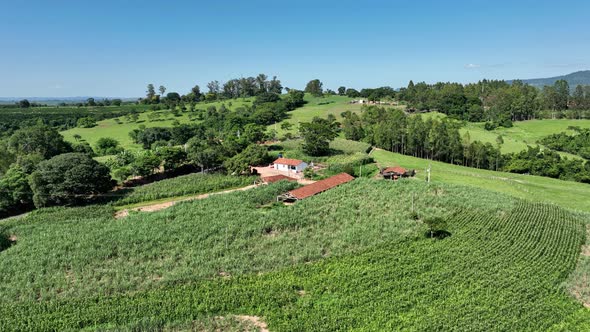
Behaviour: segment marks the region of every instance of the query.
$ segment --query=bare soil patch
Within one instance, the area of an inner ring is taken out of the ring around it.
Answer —
[[[260,317],[256,316],[240,315],[234,316],[239,320],[251,323],[253,325],[258,328],[259,328],[260,332],[270,332],[268,329],[267,325]]]

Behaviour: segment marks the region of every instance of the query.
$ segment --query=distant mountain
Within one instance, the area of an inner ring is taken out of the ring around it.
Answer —
[[[547,78],[530,79],[526,79],[520,80],[524,82],[536,87],[541,88],[546,85],[552,85],[558,80],[566,80],[572,89],[579,85],[590,85],[590,69],[585,71],[580,71],[576,72],[566,75]],[[510,83],[513,81],[507,81]]]

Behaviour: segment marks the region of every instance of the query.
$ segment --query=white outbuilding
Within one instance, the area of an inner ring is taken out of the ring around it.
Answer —
[[[275,170],[286,172],[291,172],[298,173],[303,172],[308,165],[308,164],[301,160],[295,159],[281,158],[279,158],[273,162],[274,166],[273,166]]]

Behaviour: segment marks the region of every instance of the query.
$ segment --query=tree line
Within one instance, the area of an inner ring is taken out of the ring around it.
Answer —
[[[408,107],[411,111],[438,111],[454,118],[474,122],[489,122],[488,129],[492,129],[498,126],[510,127],[513,121],[529,120],[535,118],[562,117],[575,118],[590,117],[590,86],[577,85],[572,94],[568,82],[564,80],[557,80],[553,86],[546,86],[541,90],[517,80],[510,84],[504,81],[488,80],[483,80],[478,82],[464,85],[457,83],[445,83],[427,84],[423,82],[414,84],[411,80],[407,87],[400,89],[397,95],[398,99],[407,103]]]
[[[163,103],[176,105],[180,103],[194,103],[202,101],[214,101],[228,99],[254,97],[265,93],[282,94],[283,88],[280,80],[275,75],[270,80],[267,75],[262,73],[254,77],[246,77],[231,79],[224,83],[215,80],[206,84],[206,91],[202,91],[200,85],[195,85],[190,91],[181,96],[178,92],[169,92],[166,94],[167,88],[161,85],[158,89],[159,94],[157,94],[155,86],[151,83],[147,85],[146,96],[138,101],[144,104],[156,104]]]

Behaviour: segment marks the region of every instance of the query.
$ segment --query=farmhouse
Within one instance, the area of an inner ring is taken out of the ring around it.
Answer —
[[[307,163],[301,160],[295,159],[282,158],[278,158],[278,159],[274,161],[274,169],[280,171],[300,173],[301,172],[307,167]]]
[[[395,167],[389,167],[382,170],[381,171],[381,175],[382,175],[384,179],[390,179],[395,180],[401,177],[413,177],[415,174],[415,170],[407,170],[404,168],[397,166]]]
[[[300,200],[317,194],[328,190],[333,188],[337,186],[354,180],[354,177],[346,173],[341,173],[331,177],[302,187],[288,192],[276,198],[279,200],[290,202]]]

